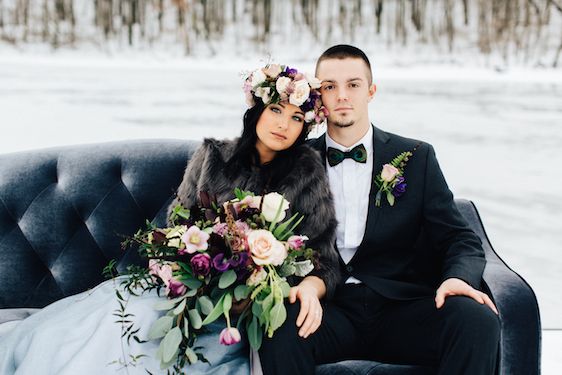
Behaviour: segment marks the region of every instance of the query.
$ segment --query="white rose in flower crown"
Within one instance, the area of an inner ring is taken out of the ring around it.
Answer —
[[[264,104],[266,104],[269,102],[270,98],[269,94],[270,92],[270,88],[268,87],[258,87],[255,92],[255,94],[256,96],[261,98]]]
[[[307,73],[305,73],[306,80],[307,80],[309,84],[312,89],[317,89],[321,87],[321,80],[320,80],[314,76],[311,75]]]
[[[287,256],[287,251],[284,245],[274,237],[272,233],[267,230],[260,229],[258,230],[254,230],[249,232],[247,239],[253,261],[258,265],[265,265],[270,264],[276,266],[278,266],[282,264]]]
[[[251,83],[252,87],[255,87],[264,82],[266,79],[267,78],[264,72],[260,69],[259,69],[255,71],[254,71],[251,76]]]
[[[286,211],[289,207],[290,203],[280,194],[276,192],[271,193],[267,194],[263,197],[262,209],[262,213],[265,219],[269,222],[274,222],[277,212],[281,205],[281,210],[277,221],[279,222],[283,220],[286,216]]]
[[[309,111],[305,113],[304,121],[307,122],[311,122],[315,120],[316,116],[315,112],[312,110]]]
[[[291,81],[292,80],[288,77],[281,77],[277,79],[276,84],[276,89],[279,94],[281,94],[286,91],[287,88]]]
[[[306,80],[299,80],[294,82],[295,90],[290,94],[289,99],[289,103],[296,106],[300,106],[308,99],[310,92],[310,86]]]

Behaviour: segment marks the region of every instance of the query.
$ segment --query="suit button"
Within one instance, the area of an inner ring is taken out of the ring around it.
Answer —
[[[347,272],[351,272],[350,273],[353,271],[353,267],[351,265],[347,265],[346,268]]]

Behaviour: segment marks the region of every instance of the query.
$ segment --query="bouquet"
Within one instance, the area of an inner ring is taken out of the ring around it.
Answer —
[[[167,313],[153,323],[148,333],[148,340],[162,340],[156,355],[163,369],[172,366],[179,371],[184,365],[206,360],[202,348],[196,346],[197,335],[205,331],[205,326],[224,316],[226,324],[220,335],[220,344],[227,345],[238,343],[241,339],[240,328],[243,323],[252,349],[259,349],[264,333],[271,337],[287,318],[283,299],[288,296],[290,287],[286,277],[293,276],[304,277],[314,269],[315,252],[305,246],[308,237],[292,233],[304,217],[297,213],[286,219],[289,202],[276,192],[261,196],[235,188],[235,199],[219,205],[208,193],[201,193],[201,205],[187,209],[179,205],[174,208],[170,217],[171,227],[159,228],[147,222],[147,228],[139,231],[123,243],[124,247],[134,244],[138,245],[141,256],[148,259],[148,267],[130,267],[126,287],[131,292],[140,287],[142,291],[154,289],[163,290],[166,297],[154,307]],[[231,321],[231,311],[235,305],[240,315],[235,328]]]

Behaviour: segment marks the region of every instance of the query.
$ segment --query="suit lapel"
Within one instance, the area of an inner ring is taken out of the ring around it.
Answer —
[[[364,235],[361,243],[353,259],[354,259],[364,246],[365,242],[372,242],[368,240],[374,236],[376,226],[381,216],[385,210],[385,201],[382,202],[381,207],[375,207],[375,199],[378,189],[374,181],[377,174],[381,173],[384,164],[390,162],[392,158],[391,152],[387,144],[390,139],[386,133],[372,125],[373,127],[373,143],[374,149],[372,162],[373,166],[372,174],[370,182],[371,185],[368,200],[368,211]]]

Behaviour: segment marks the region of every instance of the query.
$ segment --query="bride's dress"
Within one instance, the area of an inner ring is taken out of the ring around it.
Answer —
[[[50,375],[148,374],[147,370],[154,374],[166,374],[166,370],[161,370],[158,362],[154,359],[160,340],[140,344],[131,339],[129,345],[121,336],[122,329],[120,324],[115,322],[118,318],[111,314],[120,309],[114,288],[120,283],[120,278],[104,282],[93,289],[58,301],[21,321],[0,324],[0,375],[35,375],[39,374]],[[240,343],[229,346],[219,345],[219,334],[225,323],[219,320],[208,326],[210,332],[199,336],[195,345],[204,347],[204,353],[211,365],[200,362],[182,369],[187,374],[250,375],[249,346],[245,340]],[[133,320],[136,327],[141,328],[137,335],[144,340],[152,323],[165,312],[153,309],[156,302],[164,299],[152,291],[138,296],[130,296],[126,309],[126,313],[134,314]],[[118,363],[140,354],[148,355],[139,359],[137,364],[124,367]]]

